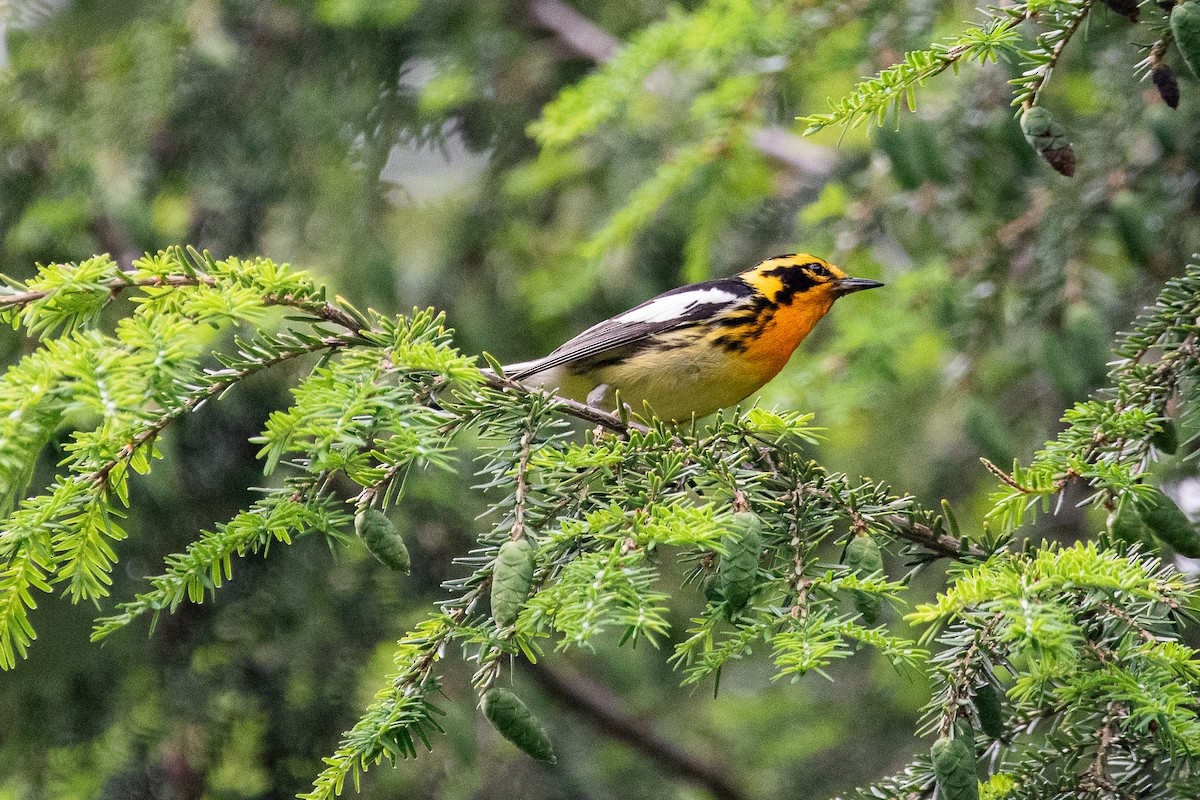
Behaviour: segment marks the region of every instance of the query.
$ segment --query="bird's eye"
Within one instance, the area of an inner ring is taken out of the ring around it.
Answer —
[[[806,266],[809,272],[814,275],[819,277],[828,278],[832,277],[832,275],[828,269],[824,265],[817,263],[811,263]]]

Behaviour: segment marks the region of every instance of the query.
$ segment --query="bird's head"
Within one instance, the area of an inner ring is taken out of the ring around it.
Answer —
[[[772,256],[741,274],[742,280],[774,302],[784,306],[790,305],[799,297],[831,304],[836,298],[856,291],[883,286],[881,282],[869,279],[849,277],[844,271],[820,258],[804,253]]]

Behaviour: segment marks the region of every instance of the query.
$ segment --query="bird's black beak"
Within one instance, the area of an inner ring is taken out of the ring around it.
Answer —
[[[836,282],[836,294],[840,296],[867,289],[875,288],[884,286],[885,284],[881,282],[869,279],[861,278],[848,277],[840,279]]]

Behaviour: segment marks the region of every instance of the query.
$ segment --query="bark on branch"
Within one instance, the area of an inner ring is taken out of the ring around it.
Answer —
[[[605,687],[577,672],[567,676],[541,663],[527,667],[526,671],[539,685],[545,693],[566,708],[582,717],[601,734],[634,747],[644,756],[658,765],[663,772],[703,788],[718,800],[748,800],[747,795],[737,788],[717,765],[685,750],[658,734],[651,726],[621,710],[619,698]]]

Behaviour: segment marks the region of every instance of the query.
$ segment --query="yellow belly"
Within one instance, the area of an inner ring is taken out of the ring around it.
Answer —
[[[833,303],[830,298],[812,298],[809,303],[775,307],[746,340],[744,349],[731,350],[716,343],[728,332],[718,327],[701,334],[707,340],[700,346],[671,347],[694,340],[698,333],[692,328],[658,335],[653,345],[634,350],[623,360],[604,366],[558,366],[524,379],[527,383],[557,390],[559,395],[610,411],[616,408],[616,392],[633,413],[648,419],[647,405],[659,419],[681,421],[709,414],[742,401],[762,387],[782,369],[798,345]],[[604,353],[602,358],[617,359],[617,352]]]
[[[529,377],[527,382],[558,390],[558,395],[582,402],[589,402],[589,395],[598,407],[612,411],[616,406],[616,396],[637,415],[648,419],[647,405],[659,419],[681,421],[710,414],[721,408],[736,404],[758,390],[774,373],[765,374],[760,366],[716,349],[706,349],[683,359],[681,350],[643,351],[620,364],[601,367],[585,374],[572,374],[563,366]],[[599,399],[594,395],[598,386],[608,386]]]

